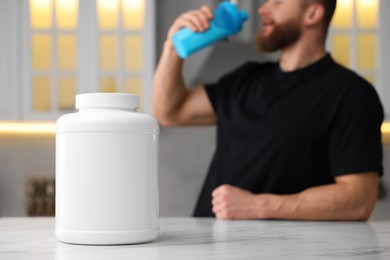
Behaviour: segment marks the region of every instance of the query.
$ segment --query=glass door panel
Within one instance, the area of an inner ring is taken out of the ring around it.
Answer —
[[[77,29],[78,25],[78,0],[56,0],[56,21],[57,27],[58,29],[73,30]]]
[[[361,29],[373,29],[377,28],[378,24],[378,10],[379,4],[378,0],[358,0],[357,3],[357,13],[358,27]]]
[[[33,107],[34,111],[41,112],[50,112],[51,108],[52,108],[51,99],[51,79],[48,77],[35,77],[33,80]]]
[[[375,70],[376,68],[376,55],[377,39],[376,35],[372,34],[361,33],[358,37],[358,68],[362,70]]]
[[[333,55],[336,61],[343,65],[347,67],[350,67],[351,63],[350,62],[350,48],[351,43],[349,34],[338,34],[333,36],[332,43],[332,47]]]
[[[118,70],[118,59],[119,55],[118,44],[118,37],[113,35],[101,35],[99,39],[99,44],[100,70],[105,71],[114,71]]]
[[[102,30],[114,30],[118,29],[119,21],[119,1],[117,0],[98,0],[97,3],[98,28]]]
[[[61,110],[73,110],[75,105],[74,103],[77,87],[77,82],[76,78],[72,77],[61,77],[59,78],[58,87],[58,97],[57,97],[59,101],[58,104],[58,108]]]
[[[77,38],[75,35],[71,34],[63,34],[58,36],[57,40],[58,68],[61,71],[76,71],[77,67]]]
[[[52,0],[30,0],[30,20],[31,28],[34,29],[48,29],[52,28],[52,19],[53,11],[52,13],[53,4]]]
[[[123,26],[125,30],[143,30],[144,26],[145,1],[146,0],[123,0],[123,9],[122,7],[123,16],[122,14],[123,20]]]
[[[347,29],[351,27],[353,22],[352,17],[353,19],[353,0],[339,0],[337,1],[337,5],[332,21],[332,26],[333,28],[342,29],[342,28]]]
[[[37,34],[39,33],[32,35],[32,66],[33,70],[40,71],[44,70],[45,71],[51,70],[52,68],[52,36],[49,34]]]
[[[124,51],[125,49],[125,67],[126,71],[134,71],[138,72],[143,70],[144,65],[143,67],[144,40],[142,36],[138,35],[128,35],[130,36],[125,36]]]

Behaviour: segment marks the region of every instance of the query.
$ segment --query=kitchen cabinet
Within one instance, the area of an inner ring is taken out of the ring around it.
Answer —
[[[151,86],[155,60],[154,52],[155,0],[17,0],[19,1],[4,0],[0,2],[1,22],[0,29],[3,36],[0,42],[0,54],[2,58],[0,65],[0,92],[1,96],[0,119],[31,120],[54,120],[63,114],[74,110],[74,98],[77,93],[100,92],[111,92],[132,93],[140,96],[141,112],[150,113]]]

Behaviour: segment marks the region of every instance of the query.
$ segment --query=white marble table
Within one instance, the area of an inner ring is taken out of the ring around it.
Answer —
[[[364,259],[390,259],[390,221],[354,222],[305,222],[283,221],[221,221],[213,219],[179,218],[160,218],[160,235],[155,241],[144,244],[120,246],[87,246],[66,244],[57,241],[54,235],[54,218],[0,218],[0,259],[14,260],[21,259],[70,259],[74,260],[105,259],[274,259]]]

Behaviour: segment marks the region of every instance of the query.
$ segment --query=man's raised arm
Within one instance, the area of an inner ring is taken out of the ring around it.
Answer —
[[[209,26],[209,21],[213,15],[211,10],[208,6],[204,6],[200,9],[187,12],[178,17],[170,28],[157,69],[154,76],[153,85],[153,114],[161,124],[166,126],[177,125],[202,125],[213,124],[215,121],[215,114],[212,107],[205,90],[203,86],[199,86],[187,91],[182,74],[183,62],[177,55],[172,43],[172,36],[180,29],[185,26],[194,31],[205,31]]]

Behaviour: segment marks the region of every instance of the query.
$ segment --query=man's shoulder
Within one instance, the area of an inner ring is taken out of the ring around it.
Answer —
[[[369,103],[378,105],[378,107],[381,107],[381,104],[379,96],[373,84],[363,77],[356,72],[342,65],[335,63],[331,71],[332,77],[334,81],[331,85],[334,91],[340,93],[343,98],[345,104],[350,105],[353,103],[358,106]]]
[[[334,74],[332,75],[336,77],[340,80],[353,83],[359,83],[363,85],[366,85],[371,86],[372,84],[370,83],[364,78],[353,70],[348,68],[343,65],[336,62],[333,64],[331,72]]]
[[[344,88],[350,91],[369,92],[375,92],[375,88],[374,88],[373,84],[363,77],[356,72],[342,65],[335,62],[331,69],[329,72],[330,74],[328,75],[334,82],[333,86],[337,88]]]

